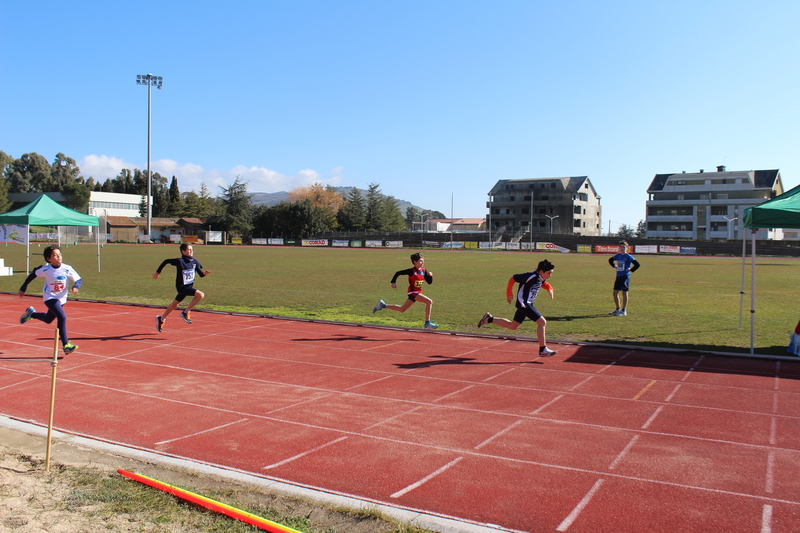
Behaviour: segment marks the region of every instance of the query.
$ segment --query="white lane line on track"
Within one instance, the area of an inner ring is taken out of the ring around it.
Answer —
[[[456,464],[464,458],[462,457],[458,457],[422,479],[390,495],[391,498],[398,498],[420,486],[437,476]]]

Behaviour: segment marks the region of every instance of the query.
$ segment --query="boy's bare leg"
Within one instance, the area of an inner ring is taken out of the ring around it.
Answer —
[[[492,320],[492,324],[495,324],[511,330],[516,330],[521,324],[518,322],[503,318],[494,317]]]
[[[407,299],[402,306],[395,304],[386,304],[385,309],[388,309],[400,312],[405,312],[414,302],[413,300]]]
[[[173,300],[162,314],[161,317],[165,320],[168,315],[181,303],[176,300]]]
[[[616,309],[621,309],[620,304],[619,291],[615,290],[614,292],[613,290],[613,297],[615,304]]]
[[[192,310],[204,297],[204,293],[200,291],[196,291],[194,296],[190,303],[187,307],[185,311],[188,312]]]
[[[536,321],[537,327],[537,332],[538,344],[540,348],[546,346],[546,322],[547,324],[546,318],[542,316]]]
[[[626,310],[628,302],[628,292],[626,291],[620,291],[622,292],[622,296],[621,301],[622,303],[621,307],[617,306],[622,310]]]
[[[416,301],[420,302],[425,304],[425,321],[430,322],[433,301],[428,297],[421,294],[416,297]]]

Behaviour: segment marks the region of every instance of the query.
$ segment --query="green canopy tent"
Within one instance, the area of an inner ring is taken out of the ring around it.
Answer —
[[[99,227],[99,217],[87,215],[65,207],[59,204],[43,193],[38,199],[19,209],[0,215],[0,224],[24,225],[28,228],[26,270],[30,272],[30,225],[53,226],[92,226]],[[98,235],[98,271],[100,268],[100,256],[99,233]]]
[[[756,229],[769,228],[800,229],[800,185],[774,198],[756,206],[748,208],[744,211],[743,226],[751,229],[751,345],[750,354],[754,353],[755,311],[755,281],[756,259]],[[743,263],[745,254],[743,250]]]

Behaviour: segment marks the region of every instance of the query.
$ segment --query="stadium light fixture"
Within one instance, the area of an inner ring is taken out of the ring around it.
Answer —
[[[558,218],[560,217],[557,215],[554,216],[546,215],[545,216],[550,219],[550,234],[554,233],[553,232],[553,219]]]
[[[154,76],[150,73],[145,75],[137,75],[137,84],[142,85],[146,85],[148,89],[148,129],[147,152],[147,202],[146,225],[146,231],[149,239],[151,240],[151,226],[152,210],[151,199],[152,195],[151,162],[151,88],[155,87],[160,90],[163,84],[163,78],[158,76]]]

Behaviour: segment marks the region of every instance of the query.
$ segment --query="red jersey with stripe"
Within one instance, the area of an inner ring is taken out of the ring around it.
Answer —
[[[423,284],[425,283],[432,284],[432,275],[427,272],[425,268],[419,269],[414,267],[396,272],[391,282],[392,284],[396,283],[397,278],[403,275],[407,275],[409,284],[408,291],[408,295],[417,294],[421,294],[423,291]]]

